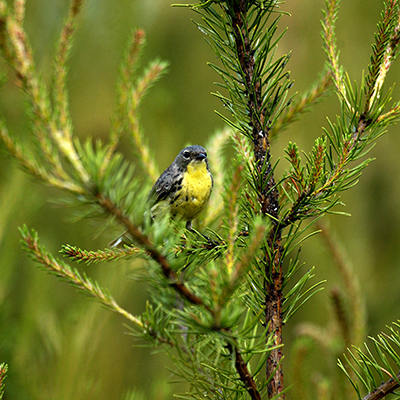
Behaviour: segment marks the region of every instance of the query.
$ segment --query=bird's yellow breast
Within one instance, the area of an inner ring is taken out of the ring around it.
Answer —
[[[189,164],[183,175],[182,186],[179,196],[171,206],[172,214],[179,214],[184,219],[189,221],[195,218],[203,209],[207,203],[211,194],[212,186],[212,180],[210,172],[209,172],[205,161],[194,161]]]

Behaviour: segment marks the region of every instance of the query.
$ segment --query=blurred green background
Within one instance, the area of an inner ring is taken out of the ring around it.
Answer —
[[[61,193],[35,183],[1,152],[0,165],[0,360],[9,364],[5,399],[120,399],[131,390],[136,390],[147,399],[172,399],[172,393],[185,390],[186,385],[169,383],[171,363],[163,354],[154,354],[152,349],[133,346],[133,340],[121,317],[113,315],[55,278],[36,268],[20,247],[18,227],[25,223],[38,231],[44,245],[54,254],[66,243],[92,250],[105,247],[111,237],[95,235],[99,226],[89,220],[71,223],[74,210],[58,207],[52,203]],[[71,108],[75,135],[106,138],[115,101],[115,91],[118,69],[132,28],[142,27],[147,35],[147,45],[142,59],[144,64],[157,57],[170,62],[169,72],[151,91],[142,105],[142,124],[162,171],[185,144],[204,144],[209,136],[223,124],[213,111],[222,109],[219,101],[211,96],[217,76],[205,63],[216,60],[214,54],[191,20],[197,16],[186,9],[170,7],[171,0],[127,1],[87,0],[79,19],[79,27],[71,56],[69,82]],[[374,335],[400,316],[400,210],[400,187],[399,128],[394,126],[377,143],[370,156],[377,158],[364,172],[360,182],[352,191],[343,193],[342,199],[352,217],[329,216],[330,226],[341,242],[359,278],[368,311],[368,334]],[[301,92],[315,81],[324,64],[319,22],[322,17],[323,0],[289,1],[282,7],[292,14],[282,18],[280,27],[290,27],[279,46],[278,54],[293,51],[288,67],[295,82],[294,90]],[[343,0],[337,25],[338,45],[342,62],[353,80],[360,82],[361,72],[367,68],[373,35],[384,1]],[[44,79],[49,83],[52,56],[69,3],[65,0],[27,0],[26,26],[35,54],[35,59]],[[328,300],[330,289],[342,284],[319,237],[314,237],[303,247],[301,258],[309,268],[315,265],[318,279],[328,279],[325,291],[299,311],[284,331],[288,351],[298,323],[302,321],[313,321],[323,326],[331,319],[332,310]],[[326,124],[326,116],[333,118],[339,110],[336,96],[331,95],[279,136],[273,147],[274,158],[281,157],[280,171],[288,167],[282,153],[288,141],[294,141],[307,152]],[[133,266],[127,263],[78,267],[109,288],[121,305],[134,312],[143,309],[147,289],[128,278]],[[29,141],[29,123],[24,115],[24,101],[10,74],[9,79],[0,93],[0,112],[11,130]],[[390,72],[389,83],[399,79],[400,67],[400,61]],[[394,100],[400,100],[400,90],[394,90]],[[128,147],[121,150],[133,160]],[[10,71],[3,62],[2,71]]]

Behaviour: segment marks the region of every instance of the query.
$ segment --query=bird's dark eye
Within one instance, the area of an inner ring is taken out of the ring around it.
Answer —
[[[186,159],[189,159],[190,157],[190,152],[187,150],[186,149],[183,153],[183,157]]]

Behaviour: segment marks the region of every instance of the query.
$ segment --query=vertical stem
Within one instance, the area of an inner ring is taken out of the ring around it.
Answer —
[[[248,5],[248,0],[239,0],[234,2],[234,13],[232,17],[232,25],[236,42],[237,52],[243,73],[248,97],[248,106],[254,149],[255,164],[259,174],[263,178],[258,191],[258,199],[261,206],[261,211],[263,215],[270,218],[273,224],[268,241],[268,247],[265,251],[265,266],[267,279],[265,283],[266,298],[265,307],[265,314],[266,324],[269,328],[269,333],[273,335],[274,345],[278,347],[271,351],[268,357],[266,371],[267,379],[271,377],[268,386],[269,399],[280,394],[280,399],[284,399],[283,388],[282,352],[281,347],[283,343],[282,336],[282,293],[283,275],[281,259],[282,254],[281,241],[281,229],[278,222],[279,204],[279,196],[270,161],[269,130],[264,122],[266,112],[262,108],[262,90],[261,79],[253,76],[255,62],[254,57],[253,44],[247,36],[245,22]]]
[[[273,229],[270,234],[268,245],[269,248],[266,255],[266,275],[270,277],[265,283],[266,294],[265,317],[266,323],[269,328],[268,332],[273,335],[274,341],[274,345],[279,347],[272,350],[269,355],[267,361],[266,373],[267,377],[273,376],[268,385],[268,393],[270,398],[280,394],[280,398],[284,399],[285,395],[280,393],[284,390],[282,362],[283,357],[282,348],[283,343],[282,332],[282,293],[283,275],[281,259],[282,252],[281,247],[281,229]],[[277,232],[275,236],[273,232]]]

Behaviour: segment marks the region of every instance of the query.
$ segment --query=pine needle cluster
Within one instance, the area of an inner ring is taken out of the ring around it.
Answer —
[[[180,398],[257,399],[284,398],[287,390],[282,363],[284,357],[282,328],[302,305],[322,289],[323,281],[311,282],[314,277],[313,269],[304,272],[299,257],[299,245],[314,233],[310,228],[326,214],[339,212],[341,192],[353,187],[371,160],[366,156],[378,138],[400,117],[400,102],[390,105],[392,90],[382,90],[386,75],[398,54],[400,38],[398,0],[388,0],[378,25],[369,65],[359,84],[353,82],[339,62],[335,32],[340,1],[327,0],[322,25],[322,36],[327,59],[326,66],[319,79],[308,91],[297,97],[291,92],[293,84],[286,69],[291,54],[275,57],[277,45],[285,32],[277,35],[277,29],[283,15],[282,2],[274,0],[209,0],[187,6],[201,18],[196,23],[220,61],[209,65],[219,75],[218,90],[213,94],[222,101],[224,111],[218,113],[228,127],[212,136],[208,146],[214,165],[214,197],[198,227],[202,232],[185,230],[182,224],[168,218],[152,221],[146,205],[147,194],[159,171],[140,123],[139,107],[147,92],[166,70],[167,62],[155,60],[141,71],[139,61],[145,38],[144,31],[134,30],[122,64],[117,89],[117,100],[107,140],[79,140],[74,136],[69,108],[67,85],[67,65],[83,0],[73,0],[59,39],[53,62],[53,78],[49,88],[41,79],[24,26],[25,1],[17,0],[12,5],[0,0],[0,49],[3,57],[13,70],[27,102],[27,113],[32,124],[33,148],[8,131],[5,121],[0,122],[0,136],[7,150],[27,172],[46,184],[67,192],[70,200],[85,207],[84,216],[106,217],[109,225],[120,226],[133,242],[118,249],[112,248],[90,251],[66,244],[60,252],[71,261],[89,264],[127,259],[143,259],[146,264],[145,272],[136,278],[149,284],[149,299],[145,312],[139,315],[122,308],[108,291],[92,279],[52,255],[40,244],[36,232],[24,227],[21,231],[25,249],[41,268],[67,282],[128,321],[135,336],[163,349],[175,364],[175,374],[190,384],[190,391]],[[324,130],[309,153],[301,152],[295,143],[288,143],[286,150],[287,172],[277,177],[271,146],[273,139],[323,96],[331,83],[338,97],[341,113]],[[399,344],[398,333],[391,329],[392,335],[373,339],[379,359],[358,349],[350,354],[348,375],[360,399],[359,378],[372,400],[384,371],[391,379],[379,387],[380,393],[392,393],[400,380],[388,358],[397,362],[399,358],[391,343]],[[333,292],[332,296],[346,346],[353,338],[340,293]],[[135,166],[128,163],[117,150],[123,135],[128,137],[137,162]],[[232,145],[233,161],[227,168],[219,156],[227,144]],[[0,394],[6,368],[0,367]],[[135,168],[140,168],[142,179],[136,179]],[[343,267],[343,277],[350,277]]]

